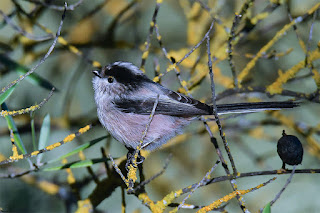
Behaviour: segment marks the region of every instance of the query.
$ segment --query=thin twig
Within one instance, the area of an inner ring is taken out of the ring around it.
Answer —
[[[66,12],[66,10],[64,10],[57,33],[56,32],[56,36],[52,44],[47,52],[44,57],[40,60],[38,64],[37,64],[31,69],[28,72],[21,76],[5,87],[1,89],[0,94],[4,93],[6,91],[21,81],[26,77],[33,73],[49,56],[53,50],[60,35],[60,34],[62,27]],[[67,3],[65,3],[65,8],[67,7]]]
[[[207,36],[207,46],[208,62],[209,72],[211,83],[211,87],[213,106],[213,115],[214,115],[216,120],[215,120],[218,127],[219,133],[222,140],[229,159],[231,163],[231,165],[233,169],[233,174],[237,174],[237,170],[228,144],[226,139],[224,131],[223,131],[221,123],[219,119],[217,107],[216,102],[215,87],[213,70],[212,69],[212,64],[210,48],[210,38],[211,37]],[[237,197],[239,204],[243,212],[244,212],[248,211],[245,206],[243,199],[239,199],[242,198],[238,195],[235,197]],[[234,191],[238,190],[237,189],[237,185],[235,179],[232,179],[230,182]],[[229,170],[225,164],[224,168],[227,174],[229,174]]]
[[[252,6],[254,1],[255,0],[248,0],[243,4],[239,14],[235,14],[235,15],[231,29],[228,41],[228,59],[231,70],[232,71],[233,81],[235,89],[238,89],[239,85],[238,84],[237,74],[235,66],[233,59],[233,53],[232,51],[233,45],[232,41],[234,40],[236,36],[236,32],[235,32],[239,24],[239,23],[247,11],[251,4]]]
[[[157,0],[156,6],[153,14],[151,23],[150,24],[149,33],[147,39],[145,43],[145,47],[144,51],[142,55],[141,66],[140,64],[140,69],[144,70],[144,66],[146,62],[146,59],[149,53],[149,49],[151,42],[151,37],[153,33],[154,26],[156,26],[156,18],[159,11],[160,7],[162,1]]]
[[[247,177],[252,177],[268,175],[282,175],[291,174],[292,172],[292,170],[269,170],[265,171],[260,171],[244,173],[240,173],[236,176],[234,177],[230,175],[227,175],[213,178],[204,183],[200,187],[211,184],[221,182],[228,180],[237,179]],[[320,169],[303,169],[299,170],[295,170],[295,174],[318,174],[320,173]],[[182,189],[183,193],[187,193],[191,191],[196,185],[197,184],[193,184],[193,185],[186,187]]]
[[[128,177],[127,182],[128,180],[128,193],[130,194],[134,192],[134,185],[136,177],[137,160],[140,150],[152,143],[154,141],[151,141],[145,144],[143,144],[143,142],[147,134],[152,121],[159,101],[159,94],[158,94],[155,101],[154,105],[147,124],[145,129],[143,133],[139,144],[135,150],[134,149],[133,157],[133,161],[131,158],[129,162],[131,163],[131,167],[130,167],[127,175]]]
[[[77,132],[67,136],[67,137],[62,140],[61,141],[54,144],[48,146],[42,149],[34,151],[30,153],[25,154],[21,154],[15,157],[12,157],[12,156],[8,159],[1,161],[0,160],[0,165],[7,164],[18,160],[27,159],[31,157],[34,157],[38,155],[52,150],[58,147],[71,141],[76,137],[84,133],[90,129],[92,128],[91,123],[90,125],[86,125],[86,126],[78,130]]]
[[[296,165],[294,165],[293,169],[290,176],[289,177],[286,182],[286,183],[280,191],[270,203],[270,207],[271,206],[279,199],[281,195],[287,187],[291,181],[295,172],[296,168]]]
[[[110,176],[111,174],[111,170],[110,169],[107,161],[104,162],[104,163],[107,175]],[[104,147],[101,147],[100,150],[103,158],[107,158],[107,157]]]
[[[13,22],[10,17],[5,14],[1,9],[0,12],[0,13],[3,17],[6,23],[12,27],[15,30],[22,35],[31,40],[36,41],[45,41],[54,38],[54,35],[50,34],[45,35],[41,36],[36,36],[31,34],[27,32],[17,25],[13,23]]]
[[[167,168],[172,157],[172,154],[170,154],[167,158],[164,166],[163,167],[158,173],[154,175],[150,178],[142,182],[137,186],[134,188],[134,192],[137,192],[138,191],[143,187],[158,177],[164,173]]]
[[[187,199],[191,197],[191,196],[201,185],[203,183],[208,179],[212,172],[213,172],[220,162],[219,160],[217,161],[216,161],[215,165],[210,169],[202,179],[189,193],[183,200],[177,208],[177,210],[178,210],[183,207]]]
[[[123,174],[122,173],[118,166],[115,162],[112,156],[110,155],[112,154],[108,154],[108,158],[111,160],[112,164],[112,165],[117,173],[118,173],[125,184],[127,184],[128,181],[127,180]]]
[[[53,87],[48,96],[44,99],[38,104],[24,109],[18,110],[13,111],[3,110],[0,112],[0,116],[4,116],[3,117],[10,115],[11,116],[19,115],[35,111],[36,110],[41,108],[44,104],[48,102],[48,101],[51,97],[52,96],[54,91],[55,91],[55,88]]]
[[[285,185],[284,185],[280,191],[275,197],[271,202],[270,200],[270,206],[271,206],[279,199],[281,195],[287,187],[291,181],[295,172],[296,166],[295,164],[293,168],[293,169],[291,173],[291,174],[287,180]],[[260,213],[262,213],[264,209],[264,207],[260,209],[259,212]]]
[[[154,105],[147,124],[144,132],[143,133],[142,137],[140,141],[140,148],[142,149],[147,146],[154,141],[150,141],[149,143],[143,144],[143,142],[146,136],[152,121],[157,107],[159,100],[159,94],[158,94],[155,101]]]
[[[62,11],[67,10],[71,10],[71,11],[73,10],[77,7],[81,5],[81,3],[85,0],[80,0],[74,4],[70,5],[65,7],[51,4],[46,3],[46,1],[30,0],[23,0],[31,3],[32,3],[41,5],[54,10]]]
[[[270,95],[266,90],[266,88],[258,86],[251,86],[245,87],[247,86],[242,86],[242,87],[237,90],[236,90],[233,88],[224,90],[216,96],[216,101],[220,100],[224,98],[230,98],[230,96],[238,94],[247,93],[259,93],[263,94]],[[320,103],[320,99],[313,93],[308,94],[301,92],[297,92],[289,90],[284,89],[278,94],[275,95],[288,96],[293,97],[298,99],[307,100],[311,102]]]
[[[306,53],[305,58],[305,66],[307,67],[309,64],[310,66],[310,73],[312,73],[312,64],[310,61],[310,65],[308,60],[308,59],[311,47],[311,44],[313,31],[315,20],[317,16],[317,12],[318,10],[314,12],[312,20],[310,29],[309,34],[307,45]]]

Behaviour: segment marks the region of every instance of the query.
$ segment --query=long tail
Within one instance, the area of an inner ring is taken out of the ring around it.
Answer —
[[[217,105],[218,113],[219,115],[223,114],[240,113],[247,113],[263,111],[268,110],[278,110],[290,108],[298,107],[299,103],[298,102],[288,101],[280,101],[278,102],[259,102],[245,103],[225,104],[221,104]]]

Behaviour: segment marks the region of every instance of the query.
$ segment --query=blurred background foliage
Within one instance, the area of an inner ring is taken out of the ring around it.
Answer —
[[[319,74],[319,40],[320,36],[319,13],[307,14],[320,1],[314,0],[292,1],[255,0],[237,25],[232,48],[233,62],[238,75],[256,55],[292,18],[303,17],[303,21],[296,24],[296,31],[292,26],[262,55],[250,72],[241,82],[243,88],[260,88],[255,91],[233,92],[230,96],[220,93],[234,87],[228,56],[228,41],[235,14],[239,12],[245,1],[219,0],[196,1],[182,0],[163,0],[156,20],[162,42],[169,54],[178,61],[196,44],[202,39],[215,16],[216,20],[211,36],[211,52],[213,56],[216,88],[219,103],[229,103],[259,100],[268,101],[294,99],[302,101],[300,108],[280,111],[281,115],[272,113],[258,113],[223,119],[222,124],[239,173],[280,169],[282,163],[276,152],[276,142],[281,136],[282,130],[299,137],[305,149],[304,160],[298,168],[311,169],[319,168],[319,92],[320,80],[315,77]],[[50,57],[34,72],[41,77],[33,81],[31,77],[20,82],[6,101],[7,107],[12,110],[23,109],[41,102],[47,96],[52,85],[57,89],[44,106],[30,114],[16,115],[13,119],[28,154],[38,148],[39,137],[48,145],[62,140],[68,135],[88,124],[94,124],[93,128],[73,141],[44,154],[41,162],[49,162],[91,140],[107,135],[97,119],[91,80],[94,67],[90,61],[96,61],[103,65],[117,61],[129,61],[139,66],[147,37],[156,1],[144,0],[136,1],[116,0],[74,1],[69,0],[68,5],[80,3],[72,10],[67,10],[61,33],[68,45],[58,42]],[[0,206],[4,212],[53,212],[76,211],[79,207],[78,200],[85,200],[96,187],[88,168],[84,167],[70,170],[44,171],[42,167],[36,172],[17,178],[8,178],[8,175],[30,170],[27,159],[0,166]],[[148,196],[154,201],[160,200],[169,193],[200,181],[218,158],[201,121],[195,121],[186,130],[185,134],[174,139],[170,145],[151,154],[144,163],[144,172],[147,179],[161,170],[169,153],[173,156],[164,174],[147,185]],[[0,60],[1,88],[23,75],[13,64],[29,69],[35,66],[47,51],[54,39],[35,41],[24,36],[6,22],[2,16],[0,26]],[[40,26],[55,33],[58,29],[63,11],[64,1],[0,0],[0,10],[26,33],[43,38],[48,35]],[[320,188],[318,174],[297,174],[278,202],[272,208],[272,212],[318,212],[320,205],[318,201]],[[212,104],[205,43],[179,65],[182,78],[186,81],[193,97]],[[247,208],[255,213],[270,201],[285,183],[288,175],[277,175],[277,180],[265,187],[244,196]],[[197,205],[207,205],[233,191],[228,180],[199,188],[187,203]],[[154,32],[151,38],[150,52],[146,62],[146,74],[151,78],[156,76],[155,65],[160,65],[160,73],[165,73],[170,63],[161,50]],[[86,159],[101,158],[100,146],[114,157],[126,156],[126,149],[113,139],[108,138],[82,152]],[[117,188],[97,206],[96,211],[107,212],[121,212],[121,187]],[[2,118],[0,122],[0,157],[3,161],[12,155],[10,136],[6,119]],[[287,93],[265,91],[280,75],[307,58],[308,63],[281,84]],[[134,195],[125,195],[127,212],[147,212],[151,211]],[[268,180],[272,176],[255,176],[237,179],[239,189],[248,189]],[[169,88],[185,93],[172,70],[162,78],[161,83]],[[101,180],[107,176],[103,162],[91,166],[92,172]],[[226,207],[227,212],[242,212],[237,202],[234,198]],[[211,122],[210,126],[221,147],[223,147],[215,122]],[[220,164],[211,176],[216,177],[226,175]],[[68,162],[79,160],[79,155],[68,157]],[[32,121],[35,128],[34,141],[32,135]],[[48,166],[61,165],[60,160]],[[83,55],[75,54],[76,49],[81,51]],[[196,210],[181,210],[181,212],[193,212]],[[51,5],[59,6],[63,10],[58,10]],[[70,196],[75,189],[77,196]],[[72,184],[71,173],[75,176]],[[174,202],[182,202],[181,197]],[[34,163],[37,158],[30,158]],[[198,77],[198,83],[193,84]]]

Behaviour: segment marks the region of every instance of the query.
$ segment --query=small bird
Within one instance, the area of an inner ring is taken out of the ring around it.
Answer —
[[[183,128],[196,118],[202,115],[213,115],[213,107],[182,94],[173,91],[150,79],[136,66],[128,62],[115,62],[104,67],[100,70],[96,70],[92,71],[95,76],[92,81],[94,90],[94,96],[97,107],[97,111],[98,117],[101,123],[114,138],[126,146],[129,150],[136,149],[140,143],[143,133],[146,129],[151,113],[157,100],[155,113],[143,141],[141,148],[148,150],[153,150],[160,147],[173,137],[181,133]],[[246,113],[267,110],[279,110],[285,108],[292,108],[299,105],[291,101],[285,101],[283,102],[267,102],[247,103],[225,104],[217,105],[217,114],[242,113]]]
[[[285,164],[292,165],[296,165],[301,164],[303,157],[303,149],[302,145],[300,141],[296,136],[292,135],[287,135],[283,129],[282,137],[278,140],[277,147],[277,151],[279,156],[283,162],[282,169],[285,169]]]

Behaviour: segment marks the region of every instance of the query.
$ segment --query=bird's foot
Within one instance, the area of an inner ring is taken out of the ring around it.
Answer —
[[[141,157],[140,151],[135,150],[133,149],[129,149],[128,153],[127,154],[126,170],[129,171],[129,166],[132,165],[135,169],[140,163],[141,165],[144,161],[145,159],[142,155]],[[137,152],[137,157],[135,156],[136,154]]]

